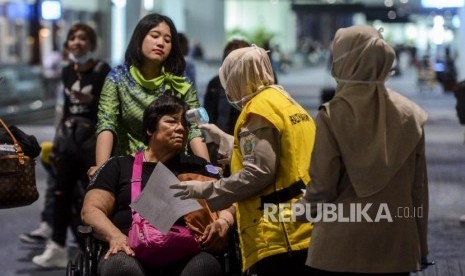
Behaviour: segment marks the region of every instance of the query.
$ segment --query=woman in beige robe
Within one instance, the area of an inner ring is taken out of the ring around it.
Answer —
[[[386,88],[385,84],[395,60],[394,50],[383,40],[382,35],[375,29],[364,25],[339,29],[335,35],[332,73],[338,84],[334,98],[320,109],[317,119],[316,139],[310,167],[311,182],[301,202],[307,203],[305,217],[315,223],[306,264],[314,269],[315,275],[338,275],[350,272],[355,273],[408,275],[412,271],[420,270],[421,258],[427,255],[428,184],[425,157],[425,147],[423,126],[426,120],[426,113],[415,104],[396,92]],[[317,216],[319,207],[321,217]]]

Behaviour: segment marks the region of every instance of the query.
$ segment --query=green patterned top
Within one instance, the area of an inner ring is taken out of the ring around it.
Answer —
[[[114,67],[108,74],[101,92],[98,111],[97,135],[103,131],[108,130],[112,132],[116,140],[115,142],[114,155],[128,155],[136,151],[145,146],[143,142],[142,119],[144,110],[150,103],[161,95],[167,89],[175,90],[175,96],[180,98],[191,108],[196,108],[200,106],[197,93],[193,85],[187,86],[188,90],[182,88],[183,92],[179,92],[173,88],[178,86],[174,83],[170,83],[172,76],[168,76],[161,86],[149,89],[139,84],[131,74],[129,66],[124,64]],[[189,140],[202,135],[196,124],[190,124]]]

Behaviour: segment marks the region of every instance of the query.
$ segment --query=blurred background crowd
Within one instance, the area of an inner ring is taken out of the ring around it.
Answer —
[[[215,65],[221,62],[224,45],[233,38],[243,39],[269,50],[275,71],[279,74],[287,74],[292,69],[330,64],[332,36],[339,27],[368,24],[383,29],[383,35],[388,42],[396,47],[397,57],[396,76],[413,67],[417,70],[419,84],[428,89],[453,74],[459,80],[465,76],[465,67],[460,47],[465,36],[464,25],[465,13],[464,0],[445,1],[421,0],[387,0],[383,1],[361,0],[253,0],[249,1],[237,0],[220,1],[214,0],[189,1],[185,0],[165,0],[161,1],[147,0],[105,0],[101,1],[89,0],[76,1],[68,0],[0,0],[0,76],[4,79],[0,89],[0,115],[8,122],[23,122],[29,120],[31,113],[36,120],[49,119],[54,116],[58,93],[61,68],[68,58],[64,45],[66,32],[76,22],[85,22],[96,30],[99,46],[95,55],[113,66],[121,63],[130,34],[139,19],[149,12],[157,12],[169,15],[175,23],[179,31],[185,33],[191,45],[186,56],[196,62],[202,62]]]

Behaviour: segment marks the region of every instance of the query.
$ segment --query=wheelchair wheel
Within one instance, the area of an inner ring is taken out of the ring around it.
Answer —
[[[70,260],[67,265],[66,274],[66,276],[78,276],[79,274],[80,273],[76,273],[76,269],[77,269],[76,265]]]
[[[84,254],[83,258],[81,258],[83,263],[82,266],[82,276],[87,276],[94,275],[91,270],[92,264],[92,256],[89,255],[91,254]]]
[[[92,254],[89,254],[88,258],[86,260],[89,265],[88,266],[89,275],[98,275],[97,270],[99,259],[101,256],[102,252],[102,248],[101,244],[94,240],[91,245],[91,250]]]
[[[79,253],[76,259],[76,263],[77,271],[76,276],[83,276],[87,274],[84,274],[84,267],[83,258],[83,254]]]
[[[79,255],[76,259],[76,263],[79,267],[79,276],[94,276],[98,274],[97,271],[98,262],[102,251],[102,247],[101,243],[92,236],[92,228],[89,226],[80,225],[78,228],[78,232],[84,239],[84,248],[83,252],[79,254]]]

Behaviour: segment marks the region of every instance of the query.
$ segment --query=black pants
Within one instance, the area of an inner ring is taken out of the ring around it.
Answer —
[[[56,177],[49,174],[48,174],[46,178],[46,186],[47,184],[45,195],[43,208],[41,212],[41,220],[47,223],[48,225],[53,226],[54,209],[55,201],[56,179]]]
[[[123,252],[119,252],[115,255],[110,256],[108,260],[100,259],[98,266],[99,275],[102,276],[172,276],[222,276],[223,274],[220,264],[214,256],[206,252],[202,252],[194,256],[183,261],[181,261],[169,267],[157,270],[144,268],[136,258],[128,256]]]
[[[256,274],[257,276],[280,275],[309,275],[309,267],[305,265],[307,254],[307,249],[303,250],[295,251],[288,253],[284,253],[271,256],[261,260],[254,265],[252,269]]]
[[[85,189],[88,184],[88,178],[86,174],[87,171],[94,162],[94,158],[83,153],[81,157],[72,158],[68,157],[62,157],[56,156],[57,160],[55,161],[56,171],[56,179],[55,202],[53,216],[53,227],[52,240],[60,245],[64,246],[66,243],[67,232],[68,226],[72,226],[72,223],[80,223],[80,213]],[[77,239],[81,247],[83,246],[83,240]],[[74,230],[75,226],[71,228]]]

